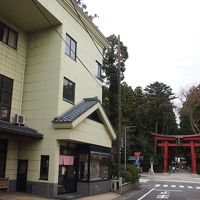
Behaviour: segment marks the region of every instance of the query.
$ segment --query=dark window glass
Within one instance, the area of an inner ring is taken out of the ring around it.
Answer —
[[[75,145],[71,143],[69,143],[65,146],[66,145],[61,145],[60,148],[60,155],[66,155],[73,156],[75,153]]]
[[[74,60],[76,60],[76,48],[77,44],[75,40],[73,40],[67,33],[66,35],[66,44],[65,53]]]
[[[41,155],[40,171],[40,179],[43,180],[48,180],[49,166],[49,156],[47,155]]]
[[[4,178],[5,176],[5,169],[6,163],[7,151],[7,147],[8,141],[3,139],[0,139],[0,178]]]
[[[75,94],[75,83],[74,83],[71,81],[65,78],[64,77],[63,90],[63,99],[69,102],[74,104]]]
[[[3,41],[4,29],[4,24],[0,22],[0,41]]]
[[[4,23],[0,22],[0,41],[15,49],[17,49],[17,43],[18,37],[18,33],[6,25]]]
[[[0,120],[9,121],[10,121],[11,102],[12,98],[13,82],[13,80],[9,78],[2,75],[0,75]]]

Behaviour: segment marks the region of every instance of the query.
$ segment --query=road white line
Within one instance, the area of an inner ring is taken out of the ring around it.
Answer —
[[[190,186],[186,186],[190,189],[194,188],[191,186]]]
[[[200,187],[196,187],[196,189],[200,189]]]
[[[179,186],[180,188],[184,188],[186,186],[180,185]]]
[[[168,185],[163,185],[163,187],[168,187]]]
[[[139,181],[141,183],[145,183],[149,181],[151,179],[146,179],[140,178]]]
[[[143,199],[145,197],[155,189],[155,187],[153,188],[141,197],[137,200],[139,200]]]
[[[170,189],[172,190],[168,189],[154,189],[154,191],[162,191],[160,192],[164,191],[175,192],[182,192],[182,190]]]
[[[176,188],[176,185],[171,185],[172,188]]]
[[[155,187],[160,187],[161,185],[160,184],[156,184]]]

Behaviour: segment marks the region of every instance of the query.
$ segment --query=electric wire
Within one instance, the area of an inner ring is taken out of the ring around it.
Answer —
[[[87,71],[92,77],[99,86],[102,87],[101,85],[96,79],[86,66],[82,61],[75,53],[67,43],[60,33],[59,33],[55,27],[44,13],[38,5],[34,0],[32,0],[32,1],[36,7],[40,12],[49,24],[53,30],[54,30],[61,39],[63,42],[64,40],[64,42],[74,54],[74,56],[75,54],[77,59]]]
[[[77,15],[85,29],[89,36],[93,42],[98,51],[103,58],[103,55],[99,48],[98,47],[95,41],[94,40],[94,39],[91,35],[87,27],[81,17],[79,13],[76,8],[75,4],[74,4],[73,0],[70,0],[71,4],[72,4]]]

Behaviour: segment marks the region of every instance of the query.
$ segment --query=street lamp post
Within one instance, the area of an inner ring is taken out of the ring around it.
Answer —
[[[125,129],[125,134],[124,141],[125,139],[125,144],[124,157],[125,155],[124,160],[124,169],[126,172],[126,153],[127,141],[126,132],[127,134],[127,129],[135,128],[137,126],[126,126]]]

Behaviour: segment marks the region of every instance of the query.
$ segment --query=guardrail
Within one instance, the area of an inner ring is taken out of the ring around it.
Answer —
[[[111,191],[115,192],[122,193],[135,189],[139,187],[139,179],[133,183],[132,182],[122,183],[122,179],[121,177],[117,180],[111,180]]]

